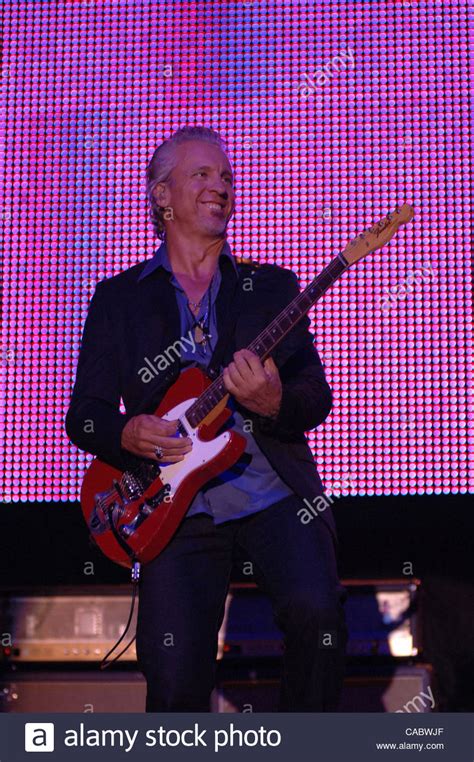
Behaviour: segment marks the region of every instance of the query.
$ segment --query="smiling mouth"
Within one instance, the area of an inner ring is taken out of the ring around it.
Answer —
[[[206,206],[210,209],[210,210],[220,212],[218,213],[223,213],[224,209],[225,208],[221,205],[215,202],[201,202]]]

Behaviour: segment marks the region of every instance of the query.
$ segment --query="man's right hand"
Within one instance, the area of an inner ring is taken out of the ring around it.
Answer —
[[[179,420],[167,421],[155,415],[142,414],[131,418],[124,427],[121,437],[121,447],[141,457],[169,463],[181,461],[192,448],[192,442],[190,438],[176,434]],[[162,449],[163,454],[159,459],[155,451],[158,446]]]

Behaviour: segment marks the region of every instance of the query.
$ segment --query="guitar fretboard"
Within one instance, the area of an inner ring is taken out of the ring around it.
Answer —
[[[310,309],[322,295],[342,274],[350,266],[341,254],[334,258],[310,284],[290,302],[250,344],[248,349],[258,355],[262,362],[270,355],[273,350]],[[186,411],[186,418],[192,427],[196,428],[228,393],[225,387],[222,374],[220,374]]]

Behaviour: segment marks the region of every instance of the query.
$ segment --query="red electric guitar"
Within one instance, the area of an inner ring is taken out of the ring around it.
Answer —
[[[179,420],[178,434],[191,437],[193,448],[180,462],[168,464],[146,460],[135,470],[122,472],[97,459],[93,461],[84,478],[81,494],[81,503],[84,516],[94,539],[106,556],[122,566],[132,567],[135,561],[146,563],[158,555],[171,539],[198,490],[207,482],[234,464],[245,450],[246,439],[237,433],[228,430],[216,435],[232,412],[226,406],[229,396],[224,384],[222,374],[213,381],[198,368],[191,368],[184,371],[166,393],[154,414],[168,420]],[[343,253],[335,257],[323,271],[299,294],[288,305],[248,347],[264,361],[281,340],[348,267],[389,242],[400,226],[412,220],[413,208],[405,203],[348,244]]]

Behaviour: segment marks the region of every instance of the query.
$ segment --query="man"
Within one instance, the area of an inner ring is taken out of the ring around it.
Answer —
[[[234,557],[238,551],[252,564],[254,579],[270,598],[285,645],[279,711],[335,711],[342,682],[346,632],[335,558],[335,530],[330,508],[307,522],[308,506],[324,491],[304,434],[325,420],[333,402],[306,317],[289,332],[264,363],[246,347],[300,290],[294,273],[274,265],[241,262],[232,255],[225,234],[234,209],[235,197],[232,168],[218,134],[204,127],[181,128],[157,149],[147,169],[147,189],[155,231],[164,241],[153,257],[98,285],[85,324],[75,386],[66,423],[68,436],[80,447],[123,471],[145,458],[167,463],[182,461],[191,448],[191,439],[177,434],[177,421],[165,421],[152,414],[183,368],[196,364],[213,376],[222,371],[233,414],[226,425],[246,436],[246,450],[234,466],[205,485],[196,495],[168,546],[141,570],[137,632],[137,659],[147,681],[146,711],[208,711],[215,675],[217,641]],[[118,410],[122,398],[127,415]],[[234,304],[240,305],[232,319]]]

